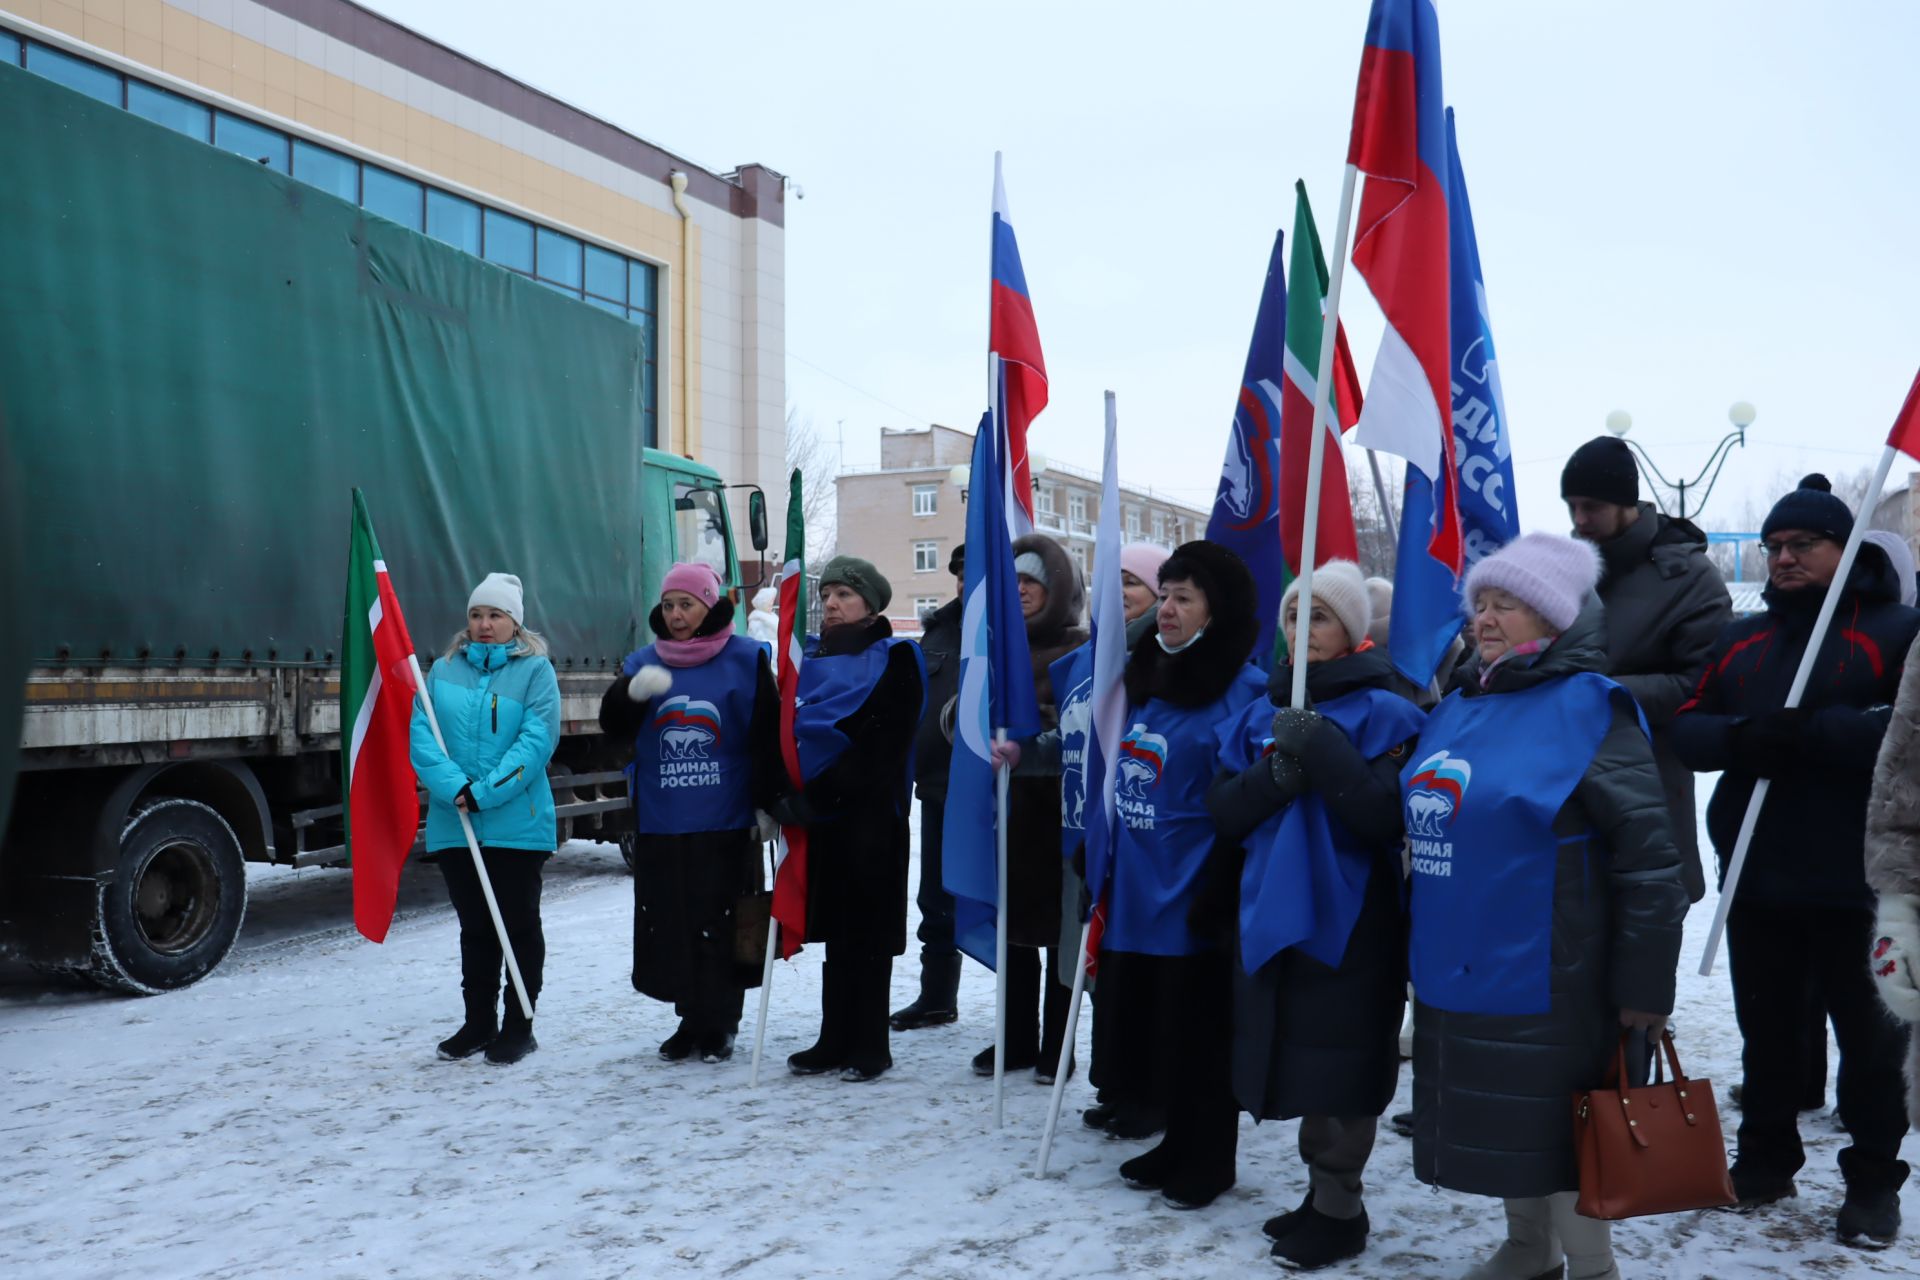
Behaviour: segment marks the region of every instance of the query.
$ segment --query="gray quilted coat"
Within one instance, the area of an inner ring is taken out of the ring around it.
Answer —
[[[1500,1197],[1537,1197],[1578,1188],[1572,1138],[1571,1095],[1601,1083],[1620,1034],[1619,1009],[1670,1013],[1687,899],[1662,781],[1647,738],[1632,711],[1617,707],[1613,723],[1553,825],[1559,852],[1552,915],[1551,1008],[1535,1015],[1462,1014],[1434,1009],[1416,999],[1414,1047],[1414,1166],[1419,1180],[1453,1190]],[[1461,671],[1453,696],[1495,697],[1581,672],[1606,670],[1603,610],[1594,600],[1566,633],[1528,665],[1523,657],[1500,667],[1489,690],[1481,691],[1477,658]],[[1448,745],[1422,738],[1422,753]]]

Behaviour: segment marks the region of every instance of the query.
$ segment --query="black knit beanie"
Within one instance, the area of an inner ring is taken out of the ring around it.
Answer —
[[[1569,458],[1561,477],[1562,500],[1579,497],[1626,506],[1635,506],[1639,500],[1637,467],[1627,444],[1616,437],[1604,436],[1592,439],[1578,448]]]
[[[1761,536],[1764,540],[1780,529],[1798,529],[1823,535],[1843,544],[1849,538],[1855,519],[1845,503],[1831,492],[1831,483],[1823,474],[1813,473],[1803,478],[1798,487],[1775,504],[1762,524]]]

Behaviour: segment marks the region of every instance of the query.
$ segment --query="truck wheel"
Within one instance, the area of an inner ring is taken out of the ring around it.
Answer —
[[[624,862],[630,873],[634,871],[636,840],[636,833],[631,830],[620,832],[618,839],[618,846]]]
[[[212,808],[194,800],[161,799],[135,811],[122,831],[117,874],[100,892],[90,976],[102,985],[136,994],[154,994],[191,985],[213,970],[232,948],[245,914],[246,884],[242,848],[230,825]]]

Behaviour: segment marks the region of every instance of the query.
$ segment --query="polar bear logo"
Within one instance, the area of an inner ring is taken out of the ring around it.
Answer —
[[[1164,737],[1149,732],[1144,724],[1135,724],[1126,734],[1120,746],[1117,767],[1118,788],[1121,793],[1134,798],[1144,798],[1146,792],[1158,783],[1166,761],[1168,745]]]
[[[667,700],[652,725],[660,732],[664,758],[675,760],[706,759],[721,737],[721,721],[717,707],[712,703],[680,695]]]
[[[1063,761],[1061,780],[1063,800],[1068,807],[1063,816],[1064,825],[1076,829],[1084,828],[1085,792],[1085,759],[1089,744],[1091,675],[1075,685],[1061,704],[1058,729],[1063,746],[1072,743],[1078,743],[1078,758]]]
[[[1442,750],[1422,761],[1409,780],[1405,808],[1409,835],[1435,839],[1443,838],[1464,800],[1471,780],[1472,770],[1469,762]]]

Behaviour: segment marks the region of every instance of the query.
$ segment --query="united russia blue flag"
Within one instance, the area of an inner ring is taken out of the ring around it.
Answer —
[[[1289,578],[1282,550],[1280,483],[1281,404],[1284,373],[1287,302],[1282,233],[1276,232],[1215,501],[1205,532],[1206,539],[1234,551],[1248,567],[1258,590],[1257,617],[1260,629],[1252,652],[1262,667],[1271,665],[1279,606]]]
[[[1448,177],[1452,424],[1459,513],[1466,568],[1498,549],[1519,534],[1510,444],[1483,279],[1464,176],[1458,152],[1453,111],[1445,112]],[[1462,624],[1460,582],[1447,566],[1426,554],[1426,541],[1435,525],[1435,486],[1416,468],[1408,467],[1392,610],[1391,653],[1396,668],[1419,685],[1429,682]]]
[[[1004,507],[1005,465],[997,446],[992,412],[983,416],[976,438],[968,488],[960,677],[953,722],[953,744],[943,831],[943,884],[955,900],[955,938],[960,949],[991,969],[995,964],[998,892],[995,781],[990,752],[996,730],[1013,740],[1031,738],[1041,728]]]

